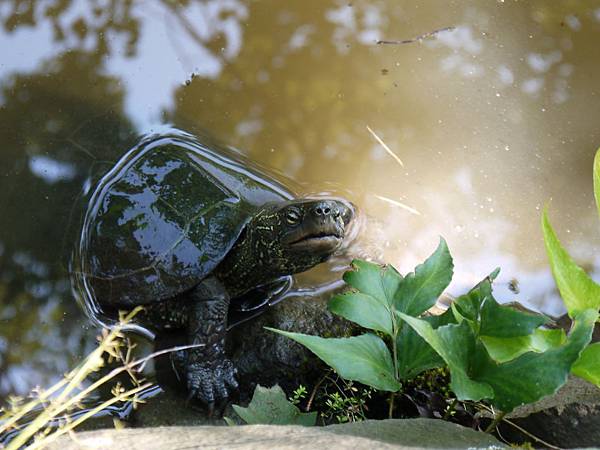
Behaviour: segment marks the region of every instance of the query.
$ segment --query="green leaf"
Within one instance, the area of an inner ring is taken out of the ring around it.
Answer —
[[[399,376],[401,380],[408,380],[413,378],[425,370],[443,366],[444,361],[437,353],[414,329],[409,326],[402,327],[397,340],[397,352]],[[449,309],[441,315],[424,317],[423,320],[427,321],[434,329],[450,323],[456,323],[452,311]]]
[[[598,149],[595,156],[594,160],[593,169],[593,177],[594,193],[597,209],[600,217],[600,149]]]
[[[566,251],[561,245],[549,221],[546,209],[542,216],[542,225],[546,249],[553,275],[570,317],[573,317],[582,311],[590,308],[598,310],[600,307],[600,286],[593,281],[572,259]]]
[[[440,238],[439,245],[433,254],[422,264],[416,267],[414,272],[407,275],[401,282],[394,299],[396,309],[405,313],[416,317],[433,306],[438,298],[450,283],[453,273],[453,262],[446,243],[444,239]]]
[[[403,277],[397,272],[395,268],[389,265],[383,266],[365,261],[361,260],[354,260],[352,263],[353,270],[345,272],[343,278],[345,282],[362,293],[369,295],[389,306],[391,306],[395,294]]]
[[[384,342],[378,337],[370,333],[359,336],[347,338],[324,338],[268,328],[270,330],[288,337],[307,347],[321,359],[331,367],[343,378],[360,382],[380,390],[396,392],[400,389],[400,385],[395,379],[392,359],[389,351]]]
[[[492,283],[501,270],[497,267],[493,272],[482,280],[467,293],[455,299],[451,306],[455,313],[457,315],[471,322],[472,328],[478,333],[481,306],[485,299],[492,297]]]
[[[478,346],[472,374],[475,379],[484,381],[493,387],[495,395],[489,402],[504,412],[509,412],[519,405],[534,402],[557,391],[566,381],[572,366],[579,357],[584,348],[590,341],[595,321],[598,317],[598,312],[592,309],[587,309],[576,316],[572,330],[564,344],[541,353],[528,352],[509,362],[498,364],[491,359],[482,344]]]
[[[486,336],[481,336],[480,339],[493,360],[500,363],[512,360],[523,354],[531,351],[539,353],[543,352],[551,348],[556,347],[564,343],[566,336],[562,329],[546,329],[538,328],[531,334],[527,336],[519,336],[506,338]]]
[[[387,333],[389,336],[393,336],[393,327],[390,313],[387,307],[379,300],[369,295],[353,292],[335,295],[329,302],[328,307],[330,311],[358,324],[362,327]]]
[[[530,335],[535,329],[544,324],[548,323],[550,319],[541,314],[532,313],[521,311],[509,306],[501,305],[496,301],[491,294],[484,299],[480,314],[480,318],[481,324],[479,330],[480,336],[486,336],[506,338]]]
[[[235,412],[248,424],[265,424],[288,425],[314,426],[317,418],[317,412],[303,413],[294,405],[288,401],[284,392],[278,385],[268,388],[257,385],[254,392],[253,397],[248,407],[244,408],[237,405],[232,405]]]
[[[434,329],[427,321],[415,318],[403,313],[398,313],[399,317],[410,325],[444,360],[450,369],[451,375],[451,388],[460,400],[469,400],[478,401],[485,398],[492,398],[494,393],[491,387],[484,381],[476,381],[469,377],[471,362],[470,360],[475,350],[475,338],[471,329],[466,321],[456,324],[450,324]]]
[[[600,342],[597,342],[586,347],[579,358],[572,367],[571,372],[575,375],[588,381],[600,387]]]

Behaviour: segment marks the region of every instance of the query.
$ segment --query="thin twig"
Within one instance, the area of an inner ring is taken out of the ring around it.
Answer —
[[[380,44],[390,44],[394,45],[414,43],[415,42],[419,42],[430,37],[433,37],[439,33],[447,31],[452,31],[456,29],[456,26],[449,26],[419,35],[415,37],[410,39],[400,40],[379,40],[375,43]]]
[[[535,440],[545,446],[552,449],[557,450],[561,450],[561,448],[553,445],[536,436],[515,423],[509,419],[503,416],[502,421],[512,426],[527,436]],[[485,410],[490,413],[494,415],[494,409],[482,403],[477,403],[473,402],[473,405],[478,408]]]
[[[416,209],[404,204],[400,202],[380,195],[374,194],[375,197],[381,200],[391,204],[398,207],[402,208],[408,211],[413,214],[417,215],[421,215],[421,213],[417,210]]]
[[[402,161],[387,145],[367,124],[366,128],[377,141],[384,149],[387,153],[391,156],[403,167],[404,167],[404,165]]]
[[[540,443],[546,447],[556,450],[562,450],[561,447],[555,446],[545,441],[529,432],[509,419],[503,418],[503,422],[504,422],[512,426],[522,433]]]
[[[318,389],[328,376],[331,371],[331,369],[329,369],[325,374],[318,382],[313,389],[306,406],[305,408],[305,412],[309,412],[315,397]]]

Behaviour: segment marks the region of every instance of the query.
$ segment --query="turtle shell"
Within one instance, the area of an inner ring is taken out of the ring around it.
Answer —
[[[98,183],[89,201],[77,250],[80,284],[89,300],[103,305],[126,306],[147,304],[175,296],[195,286],[214,269],[234,245],[244,227],[256,211],[265,203],[289,200],[294,197],[288,189],[256,168],[235,158],[232,152],[222,148],[216,150],[200,143],[194,137],[182,132],[173,132],[166,135],[152,136],[143,140],[125,155]]]

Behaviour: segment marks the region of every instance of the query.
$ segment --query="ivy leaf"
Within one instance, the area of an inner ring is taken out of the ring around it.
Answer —
[[[403,277],[397,272],[395,268],[389,265],[383,266],[365,261],[361,260],[354,260],[352,263],[353,270],[345,272],[343,278],[345,282],[362,293],[370,296],[378,300],[389,307],[391,307],[394,296]]]
[[[444,366],[444,360],[438,354],[414,329],[409,326],[402,327],[397,340],[397,352],[399,376],[401,380],[408,380],[429,369]],[[441,315],[424,317],[423,320],[427,321],[434,329],[450,323],[456,323],[452,310],[449,309]]]
[[[473,333],[468,323],[464,320],[459,324],[450,324],[434,329],[427,321],[415,318],[403,313],[398,313],[399,317],[412,327],[443,359],[449,367],[451,375],[451,388],[459,400],[469,400],[478,401],[485,398],[491,398],[495,395],[490,385],[485,381],[477,381],[470,378],[468,374],[471,370],[471,359],[475,351],[476,341]]]
[[[582,311],[576,316],[573,327],[564,344],[541,353],[528,352],[509,362],[498,364],[491,359],[481,344],[478,348],[473,369],[473,377],[478,380],[483,380],[491,386],[495,394],[489,402],[504,412],[510,412],[517,406],[528,403],[532,403],[546,396],[554,394],[566,381],[572,366],[591,339],[594,323],[598,316],[598,312],[592,309]]]
[[[362,327],[383,332],[391,336],[393,335],[393,327],[390,313],[387,307],[379,300],[369,295],[353,292],[336,295],[329,301],[328,306],[330,311],[358,324]]]
[[[235,412],[248,424],[265,424],[288,425],[315,426],[318,412],[302,413],[296,406],[289,402],[283,390],[278,385],[268,388],[257,385],[254,392],[253,397],[248,407],[244,408],[237,405],[232,405]]]
[[[440,238],[439,245],[433,254],[422,264],[417,266],[414,272],[407,275],[402,280],[395,295],[394,303],[397,310],[413,316],[417,316],[431,308],[449,284],[452,278],[453,272],[453,262],[446,243],[444,239]]]
[[[600,342],[597,342],[586,347],[579,358],[572,367],[571,372],[575,375],[588,381],[600,387]]]
[[[480,336],[480,339],[493,360],[500,363],[512,360],[525,353],[532,351],[537,353],[541,353],[552,348],[557,347],[564,343],[566,336],[564,330],[560,329],[546,329],[538,328],[532,334],[525,336],[519,336],[506,338],[486,336]]]
[[[572,259],[566,251],[561,245],[549,221],[546,209],[542,216],[542,225],[546,249],[555,281],[565,304],[568,314],[572,318],[582,311],[590,308],[598,310],[600,307],[600,286],[593,281]]]
[[[370,333],[359,336],[347,338],[325,338],[268,328],[267,329],[288,337],[307,347],[321,359],[331,367],[343,378],[360,382],[380,390],[395,392],[400,389],[400,384],[395,380],[392,358],[388,349],[382,339],[375,335]]]
[[[480,314],[480,318],[481,324],[479,330],[480,336],[486,336],[506,338],[530,335],[536,328],[549,322],[549,318],[541,314],[532,313],[518,310],[512,307],[499,304],[491,294],[484,299]]]
[[[473,328],[477,331],[481,308],[482,304],[486,298],[492,297],[492,283],[501,270],[497,267],[491,274],[486,277],[475,286],[466,294],[460,296],[452,303],[452,307],[456,314],[465,319],[469,320],[472,324]]]

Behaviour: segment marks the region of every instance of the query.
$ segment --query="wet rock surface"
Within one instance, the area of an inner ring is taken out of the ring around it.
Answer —
[[[328,294],[327,298],[299,297],[287,299],[270,308],[260,315],[233,328],[228,334],[228,354],[238,369],[239,393],[231,398],[229,402],[244,404],[248,403],[257,384],[268,387],[279,384],[286,392],[290,392],[301,384],[314,385],[327,369],[325,364],[306,348],[287,338],[266,329],[268,327],[326,337],[350,336],[357,327],[343,318],[334,315],[327,310]],[[186,396],[181,367],[177,367],[169,355],[156,359],[157,380],[166,391],[151,400],[136,412],[132,420],[136,426],[182,425],[208,423],[202,405],[190,403],[186,405]],[[185,337],[181,334],[162,335],[157,341],[157,350],[183,344]],[[223,413],[231,416],[229,404],[223,411],[224,405],[220,405]]]
[[[121,450],[154,449],[227,448],[256,449],[270,448],[283,449],[311,449],[318,448],[345,449],[368,448],[388,449],[409,448],[501,448],[501,444],[490,435],[444,421],[429,419],[407,419],[399,420],[369,421],[323,427],[306,427],[261,425],[226,427],[195,426],[191,427],[163,427],[138,429],[104,430],[79,433],[74,436],[65,436],[49,446],[49,450],[66,450],[83,448]]]

